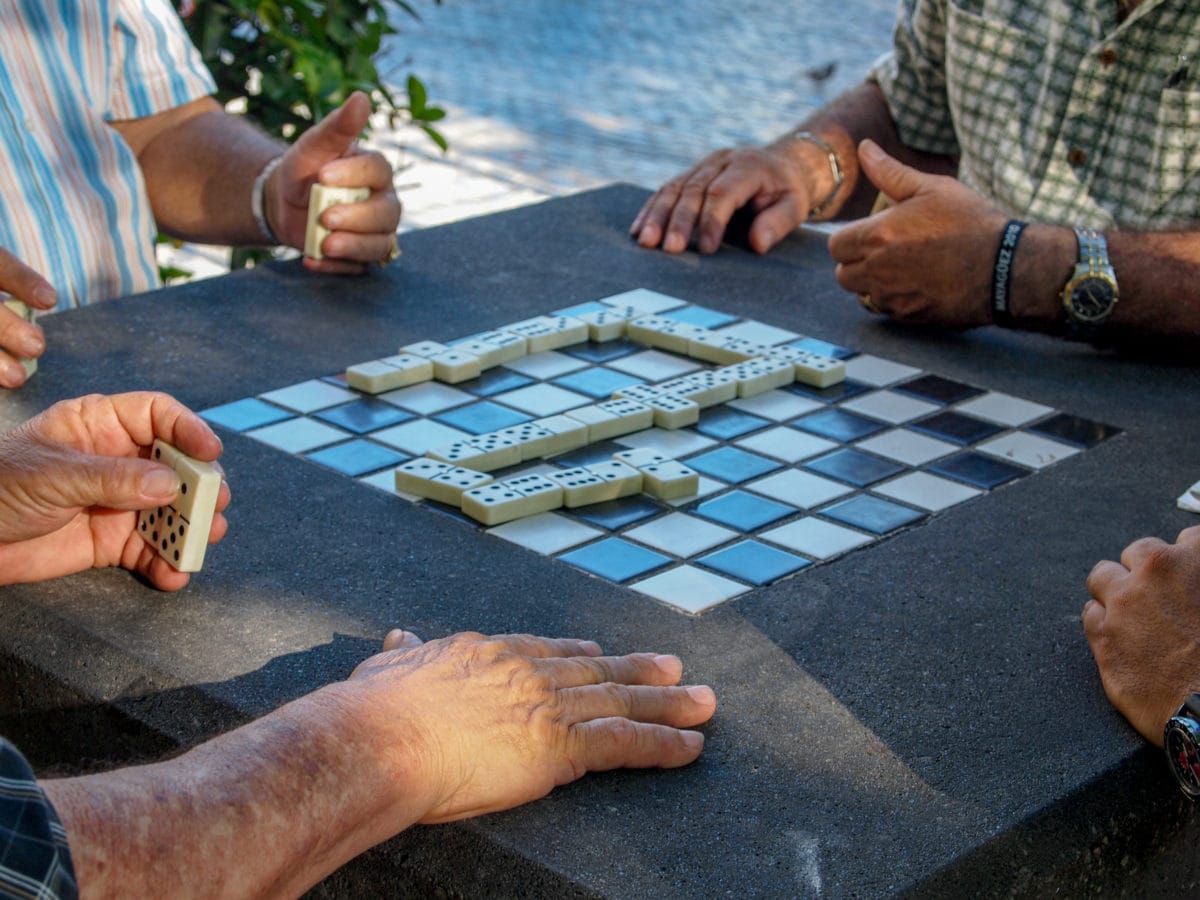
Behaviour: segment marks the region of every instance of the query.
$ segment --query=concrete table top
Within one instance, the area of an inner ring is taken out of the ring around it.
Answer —
[[[331,471],[227,431],[223,461],[233,490],[229,533],[185,592],[161,595],[119,571],[90,572],[51,583],[0,589],[0,728],[47,771],[135,761],[207,737],[347,674],[396,625],[432,638],[463,629],[594,637],[611,653],[647,649],[680,654],[687,681],[713,684],[720,700],[701,761],[683,771],[595,774],[521,809],[458,825],[414,829],[350,864],[314,891],[317,896],[423,895],[436,888],[451,896],[935,896],[1182,891],[1196,882],[1196,817],[1176,792],[1158,752],[1148,748],[1105,701],[1079,622],[1088,570],[1141,535],[1173,536],[1198,519],[1175,508],[1175,496],[1200,476],[1195,413],[1200,367],[1126,358],[1053,339],[986,329],[961,334],[901,327],[870,317],[836,285],[822,233],[801,231],[764,259],[728,246],[712,257],[644,252],[625,236],[645,191],[618,186],[405,236],[402,260],[360,278],[315,277],[295,263],[273,265],[44,319],[50,349],[31,385],[0,400],[0,423],[8,427],[58,399],[89,393],[162,388],[199,410],[335,371],[417,340],[448,339],[635,287],[648,287],[1112,424],[1123,432],[1094,448],[868,548],[690,618],[617,586],[360,485]]]

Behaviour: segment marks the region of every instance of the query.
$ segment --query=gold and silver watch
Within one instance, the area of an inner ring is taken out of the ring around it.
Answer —
[[[1075,228],[1079,250],[1079,260],[1072,276],[1063,289],[1061,296],[1066,316],[1066,332],[1068,337],[1083,340],[1094,339],[1102,326],[1110,317],[1119,299],[1119,291],[1115,273],[1109,259],[1105,237],[1099,230]]]

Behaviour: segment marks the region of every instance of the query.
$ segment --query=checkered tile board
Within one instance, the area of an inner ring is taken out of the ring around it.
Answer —
[[[498,479],[608,461],[616,451],[645,447],[683,462],[700,474],[698,493],[666,502],[641,494],[588,506],[552,511],[486,528],[452,507],[395,491],[394,468],[428,450],[607,399],[618,389],[640,383],[658,383],[709,367],[705,362],[620,339],[578,344],[514,359],[455,385],[431,380],[372,396],[349,388],[344,374],[321,377],[206,410],[206,420],[435,511],[692,614],[864,547],[1089,448],[1117,433],[1117,429],[1009,395],[947,379],[918,369],[643,289],[553,312],[571,317],[612,306],[636,309],[760,344],[789,345],[845,361],[846,379],[824,390],[798,383],[704,409],[697,424],[673,430],[652,428],[491,474]]]

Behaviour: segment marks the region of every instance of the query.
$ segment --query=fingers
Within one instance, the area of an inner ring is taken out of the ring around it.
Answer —
[[[400,629],[393,629],[385,636],[382,647],[383,651],[415,649],[423,644],[422,640],[414,633]]]
[[[796,193],[788,192],[775,202],[768,205],[761,211],[752,223],[749,234],[749,241],[756,253],[764,254],[793,230],[805,221],[808,210],[801,209],[800,198]]]
[[[328,162],[344,155],[354,143],[367,124],[371,113],[370,99],[360,91],[355,91],[342,105],[303,133],[294,144],[295,149],[309,164],[318,169]]]
[[[678,728],[693,727],[709,720],[716,710],[716,698],[712,689],[706,686],[671,687],[607,683],[566,689],[560,692],[560,700],[567,720],[573,722],[586,722],[598,719],[621,717],[640,722],[663,724]]]
[[[567,688],[611,682],[622,684],[676,685],[682,676],[682,663],[676,656],[640,653],[617,657],[599,657],[577,656],[567,659],[551,659],[542,664],[541,669],[552,677],[557,687]]]
[[[665,725],[635,722],[624,718],[613,718],[589,721],[573,726],[571,735],[575,748],[573,756],[585,771],[606,771],[619,768],[671,768],[687,765],[695,761],[703,749],[704,737],[700,732],[679,730]]]
[[[701,223],[700,248],[704,253],[716,251],[732,213],[754,195],[755,187],[742,185],[734,176],[721,178],[734,155],[732,151],[722,150],[710,155],[687,172],[663,185],[639,213],[631,227],[631,235],[637,238],[639,245],[648,248],[660,247],[667,253],[683,252],[697,227]]]
[[[1146,537],[1133,542],[1124,549],[1121,555],[1121,563],[1126,569],[1133,570],[1147,564],[1155,557],[1160,555],[1171,547],[1165,541],[1154,537]]]
[[[901,162],[888,154],[874,141],[867,139],[860,142],[858,149],[858,157],[862,172],[891,202],[896,203],[909,199],[916,194],[926,176],[917,170]]]
[[[598,657],[602,651],[594,641],[569,638],[548,638],[525,634],[518,634],[485,638],[481,636],[465,636],[483,640],[496,641],[512,652],[529,657],[545,659],[560,657],[564,658],[577,657]]]
[[[48,310],[54,308],[57,302],[57,294],[52,285],[36,271],[23,263],[10,253],[0,249],[0,295],[6,295],[37,309]]]

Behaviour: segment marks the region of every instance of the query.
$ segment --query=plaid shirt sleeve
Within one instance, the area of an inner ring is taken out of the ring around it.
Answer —
[[[25,759],[9,742],[0,737],[0,897],[21,900],[62,900],[79,897],[64,830],[55,811],[36,781],[34,774]]]

